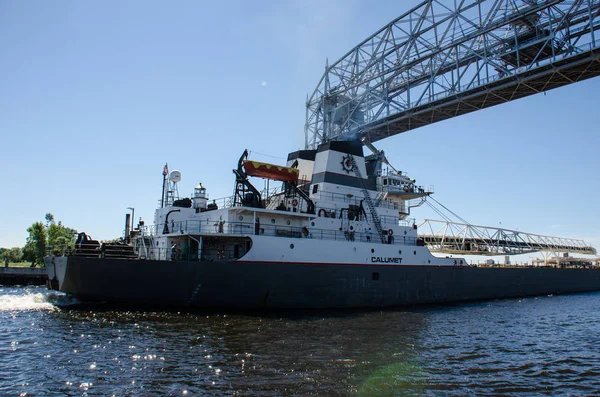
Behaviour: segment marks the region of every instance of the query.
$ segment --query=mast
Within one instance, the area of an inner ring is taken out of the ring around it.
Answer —
[[[165,190],[166,183],[168,172],[168,165],[166,162],[165,165],[163,167],[163,174],[162,172],[163,178],[162,194],[161,199],[161,208],[164,208]]]

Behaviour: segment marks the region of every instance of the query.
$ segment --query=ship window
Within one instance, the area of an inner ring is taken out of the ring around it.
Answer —
[[[399,254],[401,255],[402,254],[402,250],[399,250]]]
[[[383,181],[383,185],[387,185],[387,179],[384,179]]]
[[[289,225],[291,224],[291,221],[290,220],[286,220],[286,224]]]
[[[416,253],[416,249],[414,252],[414,255],[416,255],[417,251]]]
[[[241,214],[239,217],[240,222],[241,221],[243,220],[243,216]]]
[[[313,226],[315,226],[315,222],[311,222],[311,226],[315,227]]]
[[[271,221],[272,224],[276,224],[274,223],[276,222],[274,218],[272,218]]]
[[[290,244],[290,249],[294,249],[294,244]]]
[[[379,280],[379,274],[378,272],[374,272],[373,274],[372,272],[372,280],[376,281]]]
[[[372,253],[374,253],[374,249],[372,247],[371,252]]]
[[[313,188],[312,193],[315,194],[316,194],[318,190],[318,186],[320,185],[316,184],[312,186],[314,187]]]

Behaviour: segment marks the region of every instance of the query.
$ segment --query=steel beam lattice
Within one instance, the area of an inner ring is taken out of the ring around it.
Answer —
[[[306,104],[305,147],[311,150],[322,142],[365,137],[372,142],[425,125],[600,75],[600,0],[459,0],[453,1],[427,0],[382,28],[326,68],[325,72]]]
[[[440,252],[452,254],[491,255],[512,255],[539,252],[551,252],[555,254],[562,252],[566,252],[595,255],[597,251],[582,240],[541,235],[500,228],[479,226],[455,222],[426,219],[418,225],[419,236],[432,252]]]

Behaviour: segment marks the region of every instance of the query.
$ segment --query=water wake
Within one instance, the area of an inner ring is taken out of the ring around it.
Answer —
[[[38,289],[22,288],[4,288],[0,290],[0,312],[7,311],[50,311],[59,310],[57,306],[66,306],[76,302],[71,302],[71,299],[64,294],[59,292]]]

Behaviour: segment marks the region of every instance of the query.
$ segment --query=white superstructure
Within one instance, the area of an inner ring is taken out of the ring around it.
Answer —
[[[167,169],[165,165],[162,206],[155,211],[154,226],[138,228],[132,240],[139,256],[148,259],[166,260],[235,261],[288,263],[315,263],[373,265],[467,265],[462,258],[435,258],[419,239],[414,221],[407,218],[411,207],[421,204],[431,192],[420,187],[404,173],[384,167],[387,161],[381,152],[364,157],[362,143],[358,141],[333,141],[320,145],[317,150],[303,150],[289,154],[286,167],[247,160],[247,152],[243,154],[236,171],[236,195],[228,199],[210,200],[205,187],[200,182],[189,199],[179,199],[176,186],[181,179],[181,173],[167,175]],[[277,192],[259,192],[250,182],[248,177],[254,175],[284,182]]]

